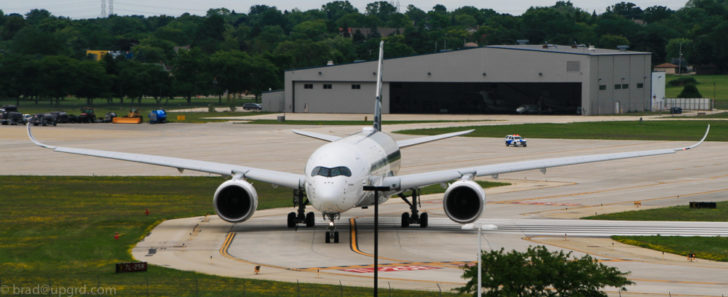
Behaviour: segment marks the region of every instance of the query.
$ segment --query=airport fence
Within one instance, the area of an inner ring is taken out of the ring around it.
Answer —
[[[304,283],[290,283],[245,279],[224,278],[205,275],[200,274],[194,277],[174,277],[146,272],[142,273],[92,275],[41,277],[36,275],[22,276],[0,276],[0,296],[186,296],[198,297],[207,296],[253,297],[272,296],[285,296],[296,297],[319,296],[372,296],[372,288],[346,286],[346,282],[339,285],[327,285]],[[432,288],[422,288],[427,291],[399,290],[391,287],[385,281],[380,283],[379,295],[383,297],[438,296],[461,296],[450,291],[440,290],[433,284]]]

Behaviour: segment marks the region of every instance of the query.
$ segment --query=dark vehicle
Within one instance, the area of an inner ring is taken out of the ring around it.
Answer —
[[[101,121],[103,123],[110,123],[114,120],[113,119],[117,117],[117,114],[114,112],[107,112],[104,117]]]
[[[70,121],[70,117],[66,112],[60,111],[51,112],[51,114],[53,114],[55,118],[57,123],[68,123],[72,121]]]
[[[96,118],[95,113],[93,108],[89,107],[83,107],[85,108],[81,108],[81,113],[77,118],[77,122],[82,123],[94,123],[96,122]]]
[[[682,112],[682,108],[680,107],[671,107],[670,109],[670,113],[673,114],[681,114]]]
[[[246,103],[243,105],[243,109],[246,110],[262,110],[262,106],[260,104],[254,103]]]
[[[16,112],[18,111],[17,106],[13,105],[5,105],[4,107],[3,105],[1,109],[7,112]]]
[[[25,120],[22,114],[18,112],[14,111],[7,111],[1,113],[0,117],[0,121],[2,125],[12,125],[25,124]]]
[[[49,125],[56,126],[57,122],[56,121],[56,117],[51,113],[45,113],[41,114],[35,114],[32,118],[30,122],[35,126],[36,126],[40,125],[45,126]]]

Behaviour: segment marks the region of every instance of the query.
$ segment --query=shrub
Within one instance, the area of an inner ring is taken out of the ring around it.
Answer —
[[[702,98],[702,96],[695,85],[693,84],[689,84],[684,86],[683,90],[681,92],[677,97],[680,98]]]

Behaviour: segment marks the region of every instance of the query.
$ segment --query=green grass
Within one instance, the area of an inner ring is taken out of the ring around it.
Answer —
[[[260,115],[271,114],[264,112],[168,112],[168,122],[193,123],[223,122],[230,120],[214,119],[209,119],[212,117],[236,117],[255,116]],[[185,115],[185,120],[181,121],[176,120],[178,115]]]
[[[336,120],[321,120],[317,121],[307,120],[287,120],[282,122],[275,120],[251,120],[246,124],[274,124],[297,125],[351,125],[368,126],[372,125],[372,121],[358,121]],[[406,124],[429,123],[436,123],[459,122],[463,121],[453,121],[421,120],[413,120],[411,121],[385,121],[381,122],[386,125],[387,124],[393,125],[396,124]]]
[[[707,141],[728,141],[728,123],[724,121],[645,121],[641,122],[633,121],[615,121],[613,122],[586,122],[562,124],[527,124],[483,126],[457,127],[395,131],[395,133],[422,135],[432,135],[474,129],[473,133],[465,135],[471,137],[491,137],[502,138],[509,134],[519,134],[527,138],[590,139],[650,140],[669,140],[696,141],[700,139],[705,131],[707,124],[711,123],[711,131]]]
[[[623,243],[686,256],[690,253],[695,253],[698,258],[720,261],[728,261],[728,238],[722,237],[691,237],[669,236],[613,236],[612,238]],[[678,206],[637,211],[631,211],[586,217],[583,219],[616,220],[659,221],[720,221],[724,222],[728,221],[728,202],[717,202],[717,209],[691,209],[687,206]]]
[[[694,77],[698,83],[696,86],[703,97],[710,98],[714,98],[716,101],[716,107],[720,109],[728,109],[728,75],[694,75]],[[678,94],[682,91],[683,86],[670,87],[666,83],[666,98],[676,98]],[[667,83],[681,76],[673,75],[667,75]],[[715,88],[713,87],[715,82]]]
[[[132,260],[129,250],[154,226],[165,219],[212,214],[211,197],[214,189],[226,179],[218,177],[64,177],[0,176],[0,271],[2,285],[28,286],[49,285],[56,287],[86,286],[91,287],[111,287],[117,289],[116,296],[241,296],[244,289],[247,296],[297,296],[297,285],[292,283],[227,278],[152,266],[147,273],[114,274],[114,263]],[[291,206],[291,191],[283,188],[274,189],[267,184],[254,183],[261,198],[259,209]],[[301,296],[338,296],[340,288],[336,286],[300,284]],[[368,288],[343,287],[345,296],[369,296],[372,290]],[[437,296],[437,294],[417,291],[393,291],[393,296]],[[112,239],[115,232],[122,234],[119,240]],[[144,215],[145,209],[150,209],[150,216]]]
[[[687,257],[690,253],[694,253],[697,258],[724,262],[728,262],[728,237],[691,237],[669,236],[613,236],[612,239],[626,244],[633,245],[673,254],[682,255]]]
[[[728,222],[728,202],[718,202],[716,209],[690,209],[689,206],[679,206],[622,212],[585,217],[585,219],[614,220],[626,220],[649,221],[715,221]]]

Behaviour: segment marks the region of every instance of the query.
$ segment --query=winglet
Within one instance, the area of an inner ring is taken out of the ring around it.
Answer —
[[[30,140],[37,145],[46,148],[50,149],[54,149],[57,147],[53,146],[47,145],[40,142],[33,137],[31,129],[31,123],[28,123],[27,126],[27,133]]]
[[[707,128],[704,135],[700,141],[688,147],[682,148],[677,150],[689,150],[694,148],[698,146],[704,142],[708,135],[710,130],[710,124],[708,124]]]

